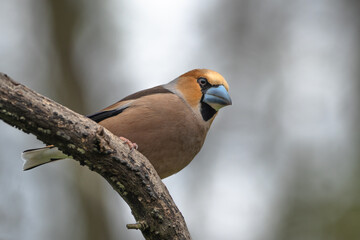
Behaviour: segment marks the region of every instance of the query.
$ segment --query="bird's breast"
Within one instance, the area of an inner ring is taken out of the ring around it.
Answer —
[[[147,96],[135,102],[128,108],[118,115],[109,119],[105,119],[101,124],[116,135],[125,137],[138,144],[140,152],[146,156],[154,166],[161,178],[164,178],[178,172],[191,162],[191,161],[200,150],[204,142],[207,131],[198,121],[200,121],[194,115],[192,111],[177,95],[169,93],[170,94],[159,94]]]

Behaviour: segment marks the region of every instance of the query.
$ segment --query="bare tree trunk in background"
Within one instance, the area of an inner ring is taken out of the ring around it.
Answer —
[[[49,0],[49,9],[51,13],[53,41],[59,65],[54,67],[59,69],[59,75],[54,77],[54,83],[50,83],[56,90],[57,99],[66,106],[80,113],[86,113],[86,106],[84,102],[83,84],[86,84],[86,79],[80,79],[81,75],[75,68],[73,60],[74,55],[73,51],[77,34],[76,30],[83,15],[81,4],[80,2],[66,0],[62,1],[54,0]],[[83,222],[85,226],[85,239],[91,240],[104,239],[111,239],[111,235],[109,231],[108,221],[104,204],[103,192],[101,191],[102,185],[100,178],[89,171],[85,171],[81,168],[67,170],[72,171],[76,181],[77,186],[71,186],[76,189],[72,191],[80,198],[82,208],[79,212],[83,215]]]
[[[253,151],[261,157],[260,164],[271,173],[276,162],[276,146],[278,142],[281,130],[278,124],[279,110],[283,95],[281,87],[281,78],[271,78],[267,77],[280,75],[280,68],[282,60],[281,52],[284,28],[286,24],[286,15],[283,10],[281,1],[277,3],[252,0],[218,1],[205,11],[199,30],[206,40],[202,45],[201,53],[209,53],[205,57],[214,62],[214,68],[219,69],[223,72],[233,74],[228,77],[231,82],[231,89],[236,89],[236,101],[237,107],[233,109],[231,118],[221,120],[225,123],[218,129],[211,130],[216,132],[217,138],[207,138],[208,146],[216,145],[221,149],[221,139],[237,139],[230,144],[235,145],[244,143],[254,147],[254,142],[249,143],[245,138],[249,136],[260,143]],[[216,158],[217,149],[202,150],[202,155],[210,155],[203,158],[204,162],[199,164],[199,168],[191,167],[190,171],[197,172],[188,187],[191,191],[191,197],[200,200],[202,196],[206,196],[201,187],[206,184],[198,179],[205,179],[207,184],[212,183],[216,185],[205,171],[216,174],[216,170],[212,171],[208,169],[219,165],[213,160],[218,159],[222,165],[231,166],[236,169],[242,168],[242,164],[249,165],[244,158],[236,162],[220,157]],[[225,136],[224,133],[228,134],[239,128],[235,125],[240,123],[242,132],[235,136]],[[209,212],[204,209],[198,216],[200,222],[208,217]],[[272,84],[278,88],[276,92],[269,88]],[[239,157],[243,154],[239,147]],[[259,233],[264,229],[259,228]],[[200,175],[206,173],[206,177]],[[262,101],[267,103],[262,105]]]
[[[353,56],[351,64],[347,69],[351,72],[349,77],[344,76],[343,83],[346,92],[343,97],[343,101],[339,107],[342,109],[341,113],[345,115],[344,121],[346,134],[347,138],[351,139],[351,144],[340,154],[344,158],[340,158],[329,156],[326,160],[326,148],[323,153],[323,166],[325,170],[328,164],[333,165],[335,161],[341,170],[343,164],[352,164],[353,169],[347,171],[348,176],[343,176],[344,172],[339,171],[338,175],[329,174],[328,182],[321,180],[322,176],[317,176],[318,166],[311,161],[318,157],[314,146],[307,146],[303,149],[299,148],[298,150],[291,153],[293,157],[289,160],[297,162],[298,166],[297,170],[293,172],[293,179],[286,184],[288,188],[284,190],[285,195],[283,201],[282,210],[278,213],[282,217],[279,222],[279,228],[274,230],[274,234],[272,239],[319,239],[360,239],[360,190],[359,186],[360,178],[360,151],[359,153],[360,139],[359,125],[360,119],[360,73],[359,69],[360,57],[360,17],[358,13],[360,9],[359,1],[353,0],[339,2],[335,5],[338,9],[339,19],[351,19],[351,25],[345,26],[358,33],[353,35],[357,38],[354,42],[358,43],[354,50],[359,56]],[[312,192],[318,184],[323,184],[322,189],[322,193]],[[341,185],[343,189],[333,190],[337,184]],[[333,196],[330,192],[334,192],[338,191],[338,196]],[[341,51],[344,49],[333,49],[333,51]],[[332,149],[328,149],[330,153]],[[350,153],[346,153],[347,149]]]
[[[356,0],[348,0],[343,3],[346,10],[345,14],[354,22],[353,26],[354,26],[353,30],[355,33],[357,45],[354,50],[355,54],[353,65],[354,70],[353,73],[353,80],[350,84],[350,88],[346,100],[347,109],[346,114],[348,115],[349,131],[351,131],[350,137],[352,138],[352,150],[354,157],[354,168],[353,179],[350,188],[351,201],[348,201],[345,211],[338,215],[333,227],[334,239],[360,239],[360,190],[359,186],[360,180],[360,130],[359,126],[360,120],[360,48],[360,18],[359,14],[360,8],[360,2]]]

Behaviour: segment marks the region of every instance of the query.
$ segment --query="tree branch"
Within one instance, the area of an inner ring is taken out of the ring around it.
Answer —
[[[35,136],[46,144],[56,145],[61,151],[79,161],[81,165],[85,165],[105,178],[127,203],[130,207],[138,224],[129,224],[129,228],[140,229],[145,238],[154,240],[169,239],[190,239],[190,235],[183,217],[170,196],[167,189],[151,164],[142,154],[135,150],[131,151],[115,136],[103,127],[86,117],[76,113],[65,107],[41,95],[14,81],[4,74],[0,74],[0,119],[11,125]]]

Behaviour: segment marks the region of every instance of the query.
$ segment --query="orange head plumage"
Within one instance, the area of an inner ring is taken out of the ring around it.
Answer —
[[[176,79],[165,86],[180,95],[190,107],[194,109],[194,111],[199,113],[205,121],[212,120],[216,114],[219,109],[225,106],[233,104],[228,93],[229,89],[228,83],[226,81],[223,76],[216,72],[208,69],[194,69],[182,75]]]

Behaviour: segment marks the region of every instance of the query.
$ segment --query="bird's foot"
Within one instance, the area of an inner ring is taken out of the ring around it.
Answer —
[[[138,149],[138,145],[137,144],[132,142],[128,139],[124,137],[120,137],[122,136],[118,137],[126,143],[124,144],[127,144],[132,152],[133,149],[137,149],[136,150]]]

